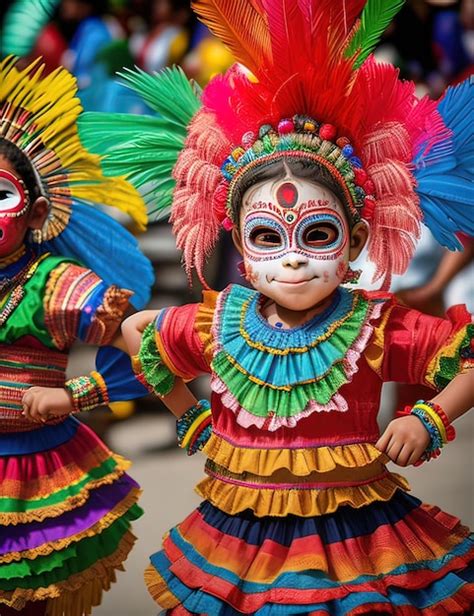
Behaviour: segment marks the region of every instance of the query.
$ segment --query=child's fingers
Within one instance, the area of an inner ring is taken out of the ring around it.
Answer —
[[[391,429],[387,428],[377,442],[376,441],[375,447],[381,451],[386,452],[387,447],[389,444],[392,434]]]
[[[413,447],[405,443],[400,450],[397,457],[394,461],[397,465],[405,467],[407,466],[411,457],[413,452]]]

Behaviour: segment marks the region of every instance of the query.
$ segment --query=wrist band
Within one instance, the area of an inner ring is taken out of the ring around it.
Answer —
[[[108,404],[109,400],[106,384],[100,373],[93,371],[87,376],[80,376],[66,381],[65,387],[71,395],[73,403],[73,413],[92,410],[99,406]]]
[[[212,433],[212,417],[210,405],[207,400],[200,400],[199,402],[188,409],[176,422],[176,428],[179,447],[186,449],[188,455],[192,455],[203,448]]]
[[[455,431],[449,419],[440,406],[435,403],[430,401],[418,400],[412,408],[406,407],[404,411],[396,414],[400,416],[415,415],[420,420],[430,436],[430,442],[416,465],[418,465],[425,461],[428,461],[439,456],[443,446],[455,438]]]

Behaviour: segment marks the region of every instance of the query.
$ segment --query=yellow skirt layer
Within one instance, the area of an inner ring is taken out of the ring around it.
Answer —
[[[295,488],[282,489],[240,486],[210,477],[206,478],[196,486],[196,491],[201,497],[229,515],[234,515],[250,508],[257,517],[272,516],[283,517],[291,514],[302,517],[321,515],[334,512],[342,505],[348,505],[355,508],[359,508],[376,501],[389,501],[397,489],[409,490],[409,484],[402,476],[388,472],[383,478],[361,485],[344,487],[312,488],[301,489]]]
[[[389,461],[388,457],[369,443],[359,443],[341,446],[292,449],[258,449],[237,447],[216,434],[212,434],[202,451],[215,463],[226,468],[233,473],[251,472],[256,475],[265,476],[270,476],[280,469],[287,469],[292,475],[302,477],[315,473],[324,473],[332,471],[338,467],[347,468],[359,468],[378,462],[385,464]]]

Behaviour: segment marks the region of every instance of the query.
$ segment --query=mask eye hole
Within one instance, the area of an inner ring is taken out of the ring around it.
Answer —
[[[249,239],[252,244],[257,247],[266,248],[278,248],[283,245],[283,241],[281,236],[279,232],[272,228],[264,227],[256,227],[251,231]]]
[[[304,244],[312,248],[325,247],[335,243],[339,236],[339,231],[336,226],[328,222],[322,222],[320,223],[313,223],[306,228],[303,233],[303,240]]]

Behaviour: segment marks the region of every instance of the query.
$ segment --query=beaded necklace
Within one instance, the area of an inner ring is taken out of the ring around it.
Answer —
[[[25,294],[24,287],[26,283],[33,275],[40,263],[48,254],[44,254],[38,259],[34,254],[23,268],[13,277],[0,283],[0,300],[3,300],[6,295],[11,291],[10,295],[0,311],[0,327],[4,325],[12,313],[22,300]]]

